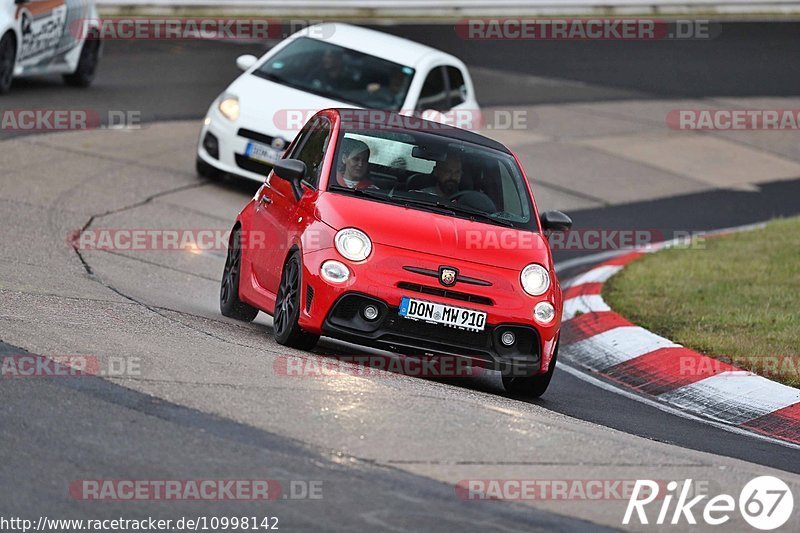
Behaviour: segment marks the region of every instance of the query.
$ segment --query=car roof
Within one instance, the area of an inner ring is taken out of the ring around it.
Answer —
[[[297,37],[306,36],[314,38],[315,33],[321,35],[320,40],[364,53],[379,57],[401,65],[414,67],[426,56],[433,54],[443,56],[455,63],[461,62],[453,56],[442,51],[410,40],[370,29],[339,22],[330,22],[315,25],[298,32]]]
[[[513,155],[509,148],[497,141],[471,131],[432,121],[427,120],[417,117],[403,115],[395,112],[345,108],[338,108],[334,109],[339,116],[342,126],[347,129],[367,129],[371,126],[379,126],[374,129],[391,130],[405,130],[422,132],[445,137],[451,139],[475,144]]]

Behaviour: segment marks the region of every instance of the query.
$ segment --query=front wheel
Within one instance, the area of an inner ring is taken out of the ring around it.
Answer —
[[[67,74],[63,76],[65,83],[70,86],[81,87],[89,87],[93,80],[99,63],[100,49],[101,42],[98,33],[94,32],[84,41],[76,71],[71,74]]]
[[[16,46],[12,34],[8,33],[0,39],[0,94],[5,94],[9,92],[11,87],[16,57]]]
[[[277,296],[273,319],[275,340],[279,344],[303,350],[311,350],[318,342],[319,336],[304,332],[299,325],[301,280],[302,276],[302,268],[299,251],[295,251],[289,258],[284,267]]]
[[[256,318],[259,310],[247,304],[239,299],[239,287],[241,275],[241,260],[242,256],[241,243],[241,232],[238,228],[232,233],[222,278],[220,292],[220,310],[223,315],[241,321],[250,322]]]
[[[558,342],[547,372],[543,374],[519,377],[505,376],[502,379],[504,387],[508,393],[517,396],[532,398],[537,398],[543,395],[546,391],[552,378],[556,365],[558,353]]]

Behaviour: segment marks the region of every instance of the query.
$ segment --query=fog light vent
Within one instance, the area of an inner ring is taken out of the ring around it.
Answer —
[[[363,314],[364,318],[370,321],[374,320],[379,316],[379,312],[376,306],[372,305],[367,305],[363,310]]]
[[[217,137],[212,134],[213,133],[208,132],[204,138],[203,142],[203,146],[206,151],[209,155],[215,159],[219,159],[219,143]]]
[[[507,331],[508,332],[504,332],[501,336],[501,343],[506,346],[510,346],[514,344],[516,339],[514,333]]]

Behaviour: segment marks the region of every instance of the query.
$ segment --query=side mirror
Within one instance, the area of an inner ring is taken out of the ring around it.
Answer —
[[[243,71],[246,71],[252,67],[258,60],[257,56],[246,54],[248,55],[243,55],[239,56],[236,60],[236,64],[239,69]]]
[[[540,216],[540,220],[543,230],[548,231],[565,231],[570,229],[573,223],[572,219],[567,215],[559,211],[549,211],[544,213]]]
[[[305,176],[307,171],[305,163],[296,159],[283,159],[276,162],[273,169],[274,175],[290,183],[296,200],[301,199],[303,192],[301,182]]]

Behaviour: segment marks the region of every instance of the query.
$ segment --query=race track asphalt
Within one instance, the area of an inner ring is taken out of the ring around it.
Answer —
[[[131,353],[149,365],[145,378],[128,382],[98,379],[5,380],[0,385],[0,483],[4,488],[0,516],[114,517],[120,515],[275,514],[289,530],[373,528],[462,530],[469,527],[516,530],[576,530],[618,525],[618,507],[568,507],[460,501],[447,483],[473,476],[642,476],[654,472],[706,477],[723,487],[774,467],[793,483],[800,472],[799,451],[675,416],[592,385],[566,372],[557,372],[546,397],[527,403],[505,396],[496,379],[434,381],[410,379],[301,384],[260,376],[280,349],[272,342],[268,321],[244,327],[222,319],[214,308],[216,276],[225,257],[139,258],[93,253],[79,259],[71,250],[49,251],[67,232],[95,217],[107,224],[180,226],[183,221],[224,227],[257,186],[246,181],[205,184],[191,174],[192,153],[160,151],[153,162],[135,161],[147,138],[121,142],[61,141],[14,139],[2,156],[26,179],[42,179],[43,187],[8,183],[2,196],[4,309],[0,332],[0,355],[21,353],[15,346],[40,347],[39,354],[65,350]],[[519,54],[531,43],[468,43],[426,26],[382,28],[456,52],[474,69],[479,98],[487,106],[640,98],[797,95],[800,71],[785,67],[800,60],[796,24],[726,24],[715,40],[665,43],[535,43],[535,53]],[[57,78],[18,81],[2,107],[137,110],[145,122],[202,118],[209,103],[236,74],[234,57],[265,50],[256,43],[108,43],[96,86],[84,91],[64,88]],[[572,212],[577,228],[614,227],[702,231],[800,213],[800,179],[763,185],[758,192],[719,190]],[[81,502],[66,497],[68,481],[93,478],[238,478],[325,480],[325,498],[320,501],[279,501],[256,509],[253,503]],[[327,406],[338,406],[339,423],[327,415]],[[352,431],[363,432],[369,442],[360,447]],[[519,75],[541,77],[539,82],[521,82]],[[326,343],[317,353],[330,353],[336,346]],[[182,140],[188,128],[175,127]],[[173,144],[190,150],[190,141]]]

